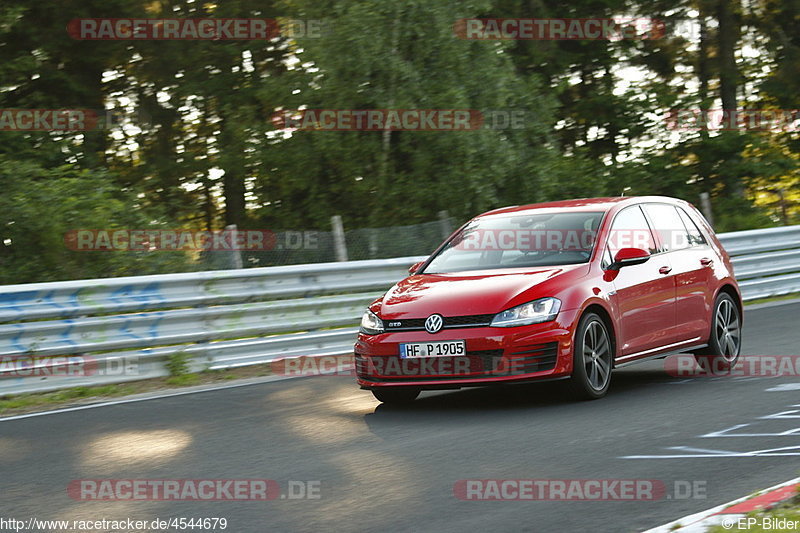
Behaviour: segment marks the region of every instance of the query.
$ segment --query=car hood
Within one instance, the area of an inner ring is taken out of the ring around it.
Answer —
[[[587,268],[585,264],[534,269],[518,269],[479,271],[445,274],[423,274],[409,276],[394,286],[373,308],[383,319],[424,318],[434,313],[450,316],[474,315],[495,313],[540,297],[553,296],[544,290],[540,292],[534,288],[566,272],[581,268]]]

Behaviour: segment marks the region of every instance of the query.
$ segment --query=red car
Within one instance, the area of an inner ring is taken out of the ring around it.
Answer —
[[[727,369],[735,364],[741,349],[742,302],[729,257],[702,215],[691,204],[677,199],[653,196],[570,200],[498,209],[478,216],[461,227],[426,260],[411,267],[409,275],[366,309],[354,349],[358,384],[384,403],[412,402],[423,389],[445,389],[525,381],[566,379],[577,396],[594,400],[608,393],[613,368],[675,353],[693,353],[700,362]]]

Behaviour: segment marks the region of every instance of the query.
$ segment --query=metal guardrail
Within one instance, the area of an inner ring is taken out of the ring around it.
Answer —
[[[731,257],[734,267],[735,274],[745,301],[800,292],[800,225],[775,228],[743,231],[720,234],[719,238]]]
[[[406,274],[409,266],[425,257],[403,258],[133,277],[0,286],[0,395],[53,390],[78,386],[117,383],[169,375],[166,364],[176,356],[186,361],[192,371],[220,369],[267,362],[274,359],[304,355],[341,354],[351,352],[357,324],[366,305]],[[12,360],[25,361],[22,373]]]
[[[403,258],[192,273],[18,285],[0,287],[0,395],[52,390],[70,387],[124,382],[168,375],[166,363],[177,358],[186,361],[192,371],[237,367],[304,355],[343,354],[351,352],[357,323],[365,306],[408,272],[407,267],[425,257]],[[731,256],[745,301],[800,291],[800,226],[721,234],[720,238]],[[12,360],[26,361],[23,376]]]

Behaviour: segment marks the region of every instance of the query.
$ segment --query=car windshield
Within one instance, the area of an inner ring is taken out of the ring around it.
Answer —
[[[586,263],[591,256],[597,230],[603,217],[604,212],[581,212],[541,213],[531,212],[504,216],[490,216],[473,220],[461,229],[435,256],[424,270],[424,273],[448,273],[471,270],[550,266]]]

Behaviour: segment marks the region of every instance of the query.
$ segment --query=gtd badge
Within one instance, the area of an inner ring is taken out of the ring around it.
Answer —
[[[427,332],[432,334],[436,333],[442,329],[443,325],[443,317],[438,314],[433,314],[428,317],[425,322],[425,328]]]

